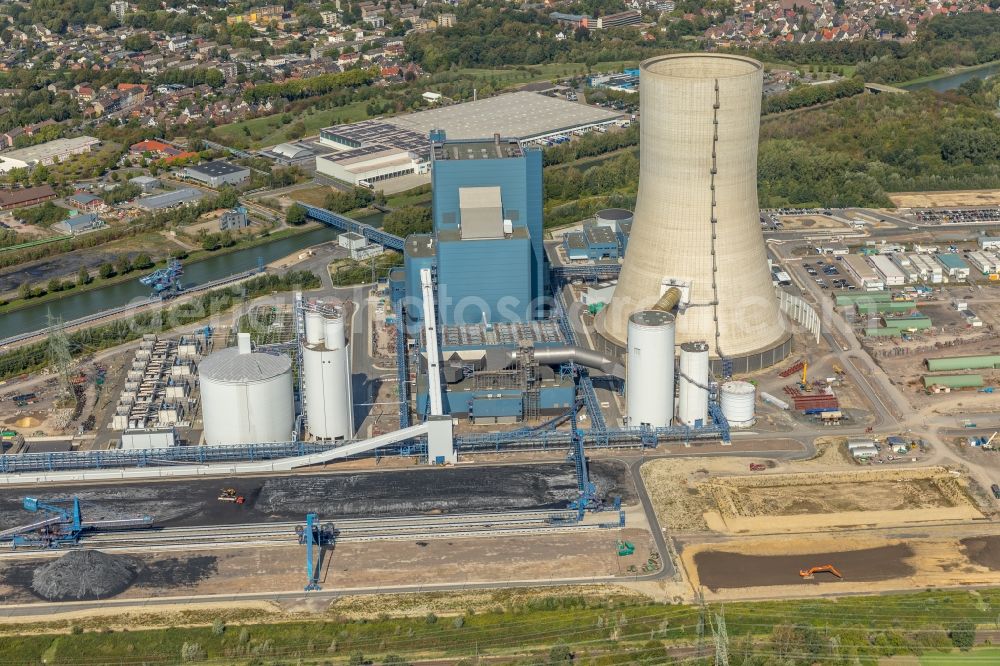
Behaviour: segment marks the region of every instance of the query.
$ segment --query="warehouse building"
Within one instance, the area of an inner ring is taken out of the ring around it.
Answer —
[[[198,181],[208,186],[216,189],[226,185],[238,185],[250,179],[250,168],[231,164],[222,160],[218,160],[207,163],[187,167],[182,170],[182,176]]]
[[[849,272],[861,288],[867,291],[882,291],[885,287],[884,282],[869,263],[861,255],[848,255],[843,258],[843,263]]]
[[[104,225],[95,212],[72,216],[53,225],[53,228],[67,234],[76,234],[96,229]]]
[[[939,254],[934,258],[943,266],[945,275],[956,280],[964,280],[968,278],[970,274],[970,268],[957,254]]]
[[[913,267],[918,274],[919,279],[934,284],[939,284],[943,282],[944,273],[941,265],[933,259],[930,255],[916,253],[907,255]]]
[[[182,188],[161,194],[141,197],[135,201],[134,205],[139,208],[151,212],[165,210],[179,206],[189,205],[199,200],[204,196],[203,192],[194,188]]]
[[[418,153],[396,148],[376,145],[316,157],[316,172],[357,186],[374,187],[380,182],[415,173],[427,173],[429,165]]]
[[[980,272],[985,275],[1000,273],[1000,257],[990,252],[982,251],[980,252],[971,252],[968,256],[969,263]]]
[[[874,255],[867,258],[883,281],[886,286],[899,286],[905,284],[905,276],[893,262],[890,257],[883,255]]]
[[[57,195],[54,189],[50,185],[46,184],[41,186],[15,189],[0,189],[0,210],[10,210],[21,207],[35,205],[55,198]]]
[[[55,139],[41,144],[7,152],[3,155],[4,159],[22,163],[28,166],[45,165],[50,165],[58,161],[62,161],[72,156],[89,153],[96,147],[100,146],[101,141],[94,137],[83,136],[79,137]]]
[[[977,241],[978,245],[981,250],[1000,250],[1000,236],[992,236],[984,234],[977,237]]]
[[[391,118],[339,125],[322,129],[320,133],[320,143],[346,153],[316,156],[317,172],[355,184],[371,184],[411,173],[426,174],[430,167],[431,142],[427,138],[433,130],[443,130],[451,140],[472,140],[493,134],[523,141],[536,140],[613,125],[625,119],[624,114],[529,92],[521,91]]]

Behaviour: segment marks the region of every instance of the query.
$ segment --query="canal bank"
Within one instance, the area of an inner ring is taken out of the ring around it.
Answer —
[[[944,92],[956,89],[964,83],[974,79],[986,79],[1000,73],[1000,60],[953,70],[917,79],[897,86],[908,91],[928,89],[938,92]]]
[[[62,298],[40,303],[5,314],[0,317],[0,339],[45,328],[48,313],[65,321],[75,320],[97,312],[148,299],[151,290],[138,282],[141,274],[136,272],[133,279],[83,292],[71,293]],[[261,259],[266,264],[299,252],[306,248],[336,239],[340,231],[325,225],[300,234],[280,238],[269,243],[238,250],[222,255],[213,256],[185,265],[182,283],[186,285],[198,285],[253,269]],[[381,227],[382,213],[359,219],[358,221]]]

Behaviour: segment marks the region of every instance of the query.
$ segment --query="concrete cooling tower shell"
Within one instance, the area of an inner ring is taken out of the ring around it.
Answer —
[[[645,60],[640,66],[640,175],[636,208],[627,252],[615,294],[598,318],[597,327],[612,352],[625,350],[629,315],[653,306],[669,284],[681,286],[687,302],[676,319],[677,343],[706,340],[714,360],[722,356],[732,360],[737,373],[775,364],[790,353],[790,335],[784,325],[769,272],[760,224],[757,197],[757,149],[762,82],[762,64],[749,58],[717,54],[677,54]]]

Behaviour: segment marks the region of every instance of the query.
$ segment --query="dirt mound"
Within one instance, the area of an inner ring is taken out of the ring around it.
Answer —
[[[37,426],[42,422],[40,420],[34,417],[30,417],[26,416],[16,421],[15,424],[17,427],[24,428],[29,428]]]
[[[141,567],[141,563],[133,557],[110,555],[94,550],[70,551],[58,559],[38,567],[33,571],[31,589],[42,598],[51,601],[91,600],[116,596],[130,587]]]

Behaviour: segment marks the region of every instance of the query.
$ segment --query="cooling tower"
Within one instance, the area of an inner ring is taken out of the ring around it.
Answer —
[[[757,200],[757,149],[762,83],[762,64],[749,58],[717,54],[678,54],[649,59],[640,65],[640,174],[637,201],[628,249],[614,297],[597,318],[597,330],[619,356],[625,348],[629,315],[653,306],[670,285],[684,292],[676,325],[676,343],[706,340],[714,360],[722,357],[732,360],[734,372],[748,371],[776,363],[790,353],[790,335],[784,327],[766,259]]]

